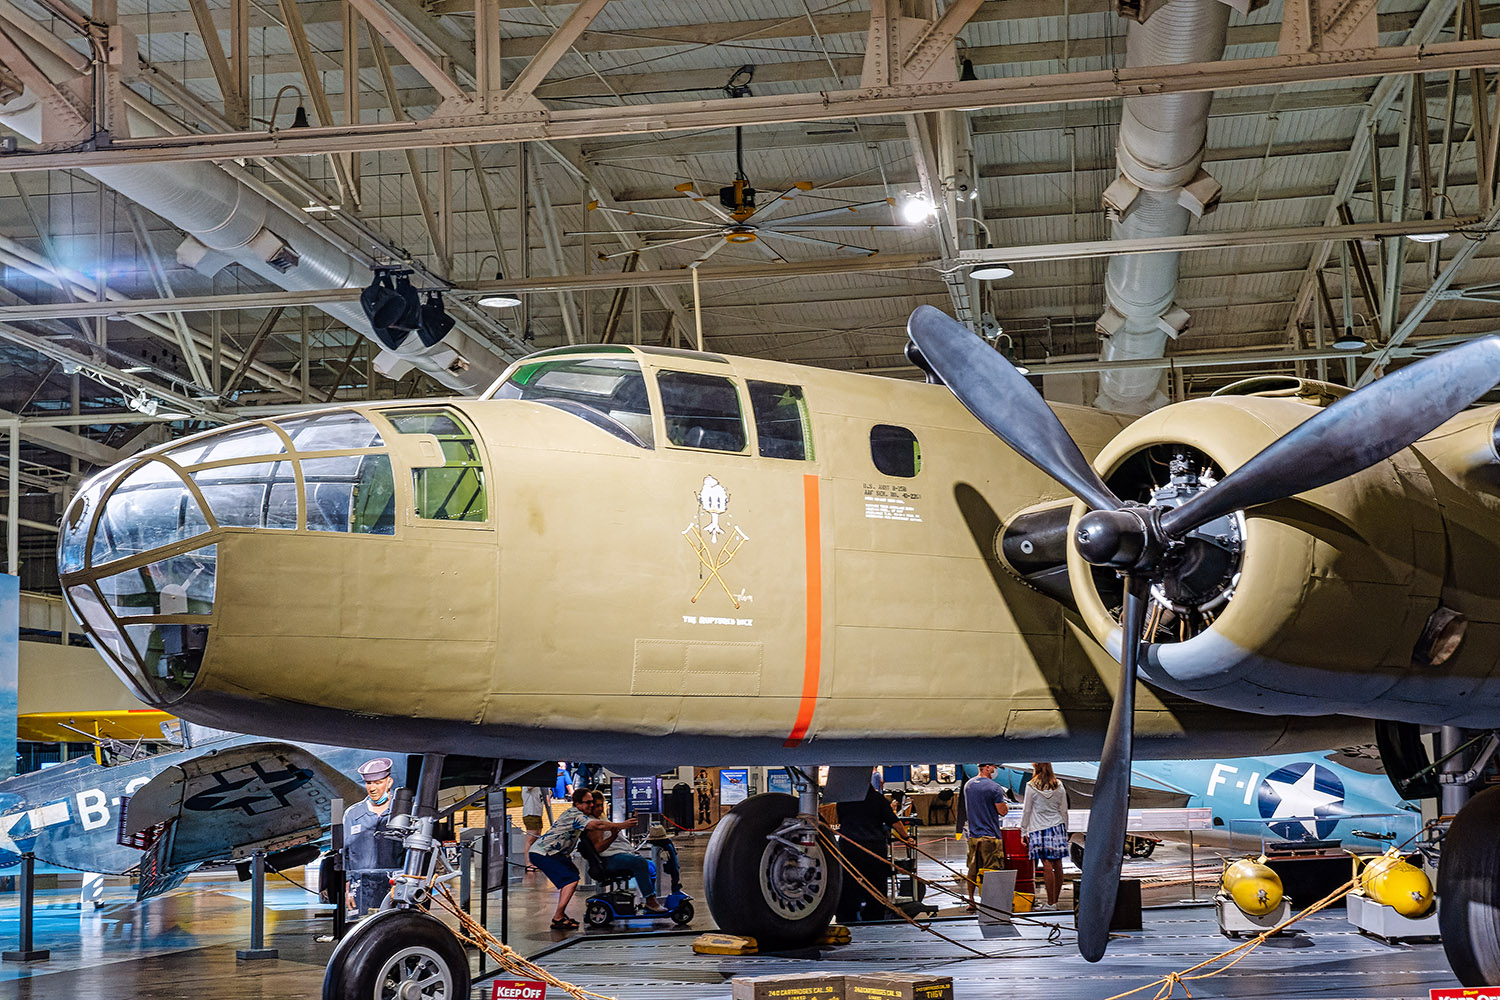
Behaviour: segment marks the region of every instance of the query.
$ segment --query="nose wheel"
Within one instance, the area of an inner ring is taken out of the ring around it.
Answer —
[[[323,1000],[467,1000],[470,986],[468,958],[458,938],[445,924],[424,911],[403,909],[378,912],[355,927],[336,947],[325,973]]]

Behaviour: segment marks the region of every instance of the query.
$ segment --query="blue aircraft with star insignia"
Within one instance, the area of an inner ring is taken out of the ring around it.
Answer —
[[[1379,849],[1410,842],[1423,824],[1419,804],[1399,796],[1373,752],[1332,751],[1214,760],[1133,762],[1130,808],[1209,808],[1212,816],[1210,829],[1193,831],[1194,844],[1247,851],[1283,842],[1323,842],[1348,848]],[[1068,790],[1071,809],[1087,809],[1098,765],[1091,762],[1054,763],[1055,772]],[[1022,764],[1001,767],[995,779],[1019,798],[1031,772]],[[1175,839],[1174,830],[1150,831]]]
[[[332,799],[354,803],[365,795],[356,768],[376,754],[331,746],[277,742],[183,724],[179,732],[182,748],[143,756],[132,756],[129,746],[114,745],[106,763],[85,759],[0,781],[0,869],[13,866],[28,852],[43,864],[105,874],[141,873],[137,898],[145,899],[176,887],[189,873],[210,862],[240,862],[256,851],[265,852],[274,868],[303,864],[317,856],[330,824]],[[404,779],[406,757],[395,757],[398,783]]]

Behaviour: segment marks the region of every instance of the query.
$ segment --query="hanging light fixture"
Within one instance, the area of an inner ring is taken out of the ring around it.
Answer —
[[[1333,341],[1331,346],[1336,350],[1354,352],[1365,350],[1368,346],[1367,342],[1356,334],[1353,326],[1346,326],[1341,334]]]
[[[522,300],[513,293],[499,291],[483,294],[477,301],[478,306],[493,308],[514,308],[522,305]],[[499,281],[504,280],[503,271],[497,270],[494,280]],[[481,266],[485,262],[481,260]]]
[[[998,280],[1011,277],[1015,273],[1013,267],[1003,262],[981,263],[970,272],[970,277],[979,280]]]
[[[1406,238],[1414,242],[1425,244],[1435,243],[1449,238],[1452,234],[1448,231],[1441,230],[1432,211],[1428,210],[1423,215],[1424,222],[1433,223],[1433,232],[1406,233]]]
[[[899,210],[902,221],[909,225],[918,225],[934,217],[937,211],[936,207],[928,196],[922,192],[908,194],[901,202]]]

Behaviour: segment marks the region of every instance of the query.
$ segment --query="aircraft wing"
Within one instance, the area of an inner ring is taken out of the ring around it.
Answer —
[[[168,767],[135,793],[130,800],[126,820],[126,834],[142,833],[159,824],[168,824],[160,841],[160,868],[171,871],[201,862],[245,859],[257,850],[272,852],[318,840],[331,823],[331,802],[336,797],[352,803],[363,796],[363,790],[341,772],[307,750],[284,742],[257,742],[210,751]]]
[[[1191,796],[1186,790],[1177,787],[1157,776],[1148,773],[1145,762],[1138,762],[1131,772],[1130,799],[1132,808],[1182,808]],[[1075,808],[1086,808],[1092,800],[1092,794],[1098,771],[1098,762],[1059,762],[1053,764],[1054,772],[1068,791],[1070,805]],[[1019,774],[1029,773],[1029,765],[1013,763],[1001,765]]]

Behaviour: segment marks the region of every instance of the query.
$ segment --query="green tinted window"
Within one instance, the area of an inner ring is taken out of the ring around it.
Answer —
[[[432,520],[482,522],[488,519],[483,466],[478,443],[456,412],[443,409],[403,411],[385,414],[399,433],[407,434],[430,434],[438,439],[444,461],[442,466],[419,467],[413,469],[415,513],[418,518]]]
[[[759,452],[762,456],[794,460],[804,460],[812,457],[808,436],[803,389],[799,386],[750,380],[747,385],[757,428]]]

